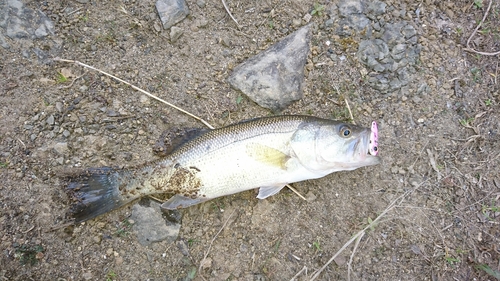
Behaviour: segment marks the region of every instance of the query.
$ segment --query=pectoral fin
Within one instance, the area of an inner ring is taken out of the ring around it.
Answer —
[[[165,202],[161,205],[162,210],[163,209],[173,210],[177,209],[189,207],[206,201],[210,199],[204,198],[198,198],[194,199],[177,194],[173,196],[167,201]]]
[[[286,184],[278,184],[280,185],[272,186],[263,186],[259,188],[259,193],[257,196],[258,199],[264,199],[270,196],[277,194],[285,185]]]
[[[262,144],[256,143],[251,143],[246,146],[246,153],[255,160],[265,164],[278,167],[282,169],[286,169],[286,163],[290,157],[290,156],[277,149]]]

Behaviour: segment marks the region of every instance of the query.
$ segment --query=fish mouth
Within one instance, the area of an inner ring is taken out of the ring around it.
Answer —
[[[356,161],[363,161],[363,166],[374,165],[380,163],[380,158],[378,155],[379,151],[378,146],[378,127],[377,122],[373,121],[370,129],[365,129],[361,134],[361,136],[358,140],[354,145],[353,154],[353,158]]]
[[[377,156],[378,152],[378,126],[375,120],[372,123],[371,129],[368,146],[368,154],[373,156]]]

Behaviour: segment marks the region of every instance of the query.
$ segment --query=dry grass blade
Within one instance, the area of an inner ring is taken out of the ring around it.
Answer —
[[[293,277],[292,278],[290,281],[294,281],[298,279],[296,278],[305,271],[305,275],[307,276],[307,267],[305,266]]]
[[[351,109],[348,102],[347,98],[345,98],[345,102],[349,113],[351,119],[353,123],[354,125],[355,123]]]
[[[240,28],[241,30],[241,27],[235,18],[234,18],[225,2],[225,0],[221,0],[224,7],[226,11],[234,22],[235,22],[239,30]]]
[[[346,97],[344,97],[344,100],[349,113],[349,116],[352,122],[352,123],[356,125],[350,106]],[[340,94],[340,91],[336,84],[333,84],[334,87],[337,93]],[[338,104],[335,102],[334,102],[334,103]],[[332,99],[331,101],[333,102]]]
[[[101,70],[86,64],[79,62],[79,61],[63,59],[59,58],[55,58],[52,60],[56,61],[74,63],[81,66],[88,68],[103,74],[129,86],[138,91],[144,94],[165,104],[183,113],[188,115],[193,118],[201,122],[205,125],[211,129],[215,128],[212,126],[207,122],[201,118],[195,115],[164,100],[156,96],[155,96],[144,90],[135,86],[128,82],[115,76],[105,72]]]
[[[203,262],[205,261],[209,254],[213,243],[216,239],[218,236],[226,226],[228,222],[234,213],[235,213],[236,209],[228,216],[228,217],[222,226],[216,234],[211,241],[207,250],[203,258],[200,262],[200,264],[198,269],[198,273],[200,273],[202,268]],[[201,278],[205,280],[201,275],[199,275]]]
[[[351,244],[355,241],[359,239],[360,240],[367,230],[374,227],[386,214],[397,206],[401,204],[404,199],[411,191],[408,191],[391,202],[385,210],[375,219],[364,228],[355,235],[338,250],[330,259],[325,265],[316,271],[315,271],[310,280],[311,281],[315,280],[331,262]]]
[[[298,196],[302,199],[306,201],[308,200],[302,195],[294,188],[291,185],[287,184],[286,186]]]
[[[350,277],[352,269],[352,265],[353,259],[360,242],[363,237],[365,233],[364,231],[357,239],[350,257],[348,264],[348,281],[352,280],[351,279]]]
[[[493,53],[483,52],[477,51],[471,48],[470,47],[470,42],[471,40],[477,32],[486,19],[490,9],[493,2],[493,0],[490,0],[488,7],[482,19],[477,26],[467,41],[465,51],[467,51],[479,54],[488,56],[492,56],[499,55],[500,53],[500,51],[494,52]]]
[[[203,263],[207,258],[209,253],[212,248],[212,245],[219,235],[222,231],[224,229],[236,210],[235,208],[235,210],[231,212],[231,213],[217,233],[216,235],[215,233],[214,239],[213,237],[211,242],[210,240],[210,245],[208,245],[208,248],[200,262],[200,266],[198,268],[198,273],[202,272],[201,271],[201,268],[203,264]],[[205,278],[202,278],[204,277],[200,275],[203,280],[205,280]]]

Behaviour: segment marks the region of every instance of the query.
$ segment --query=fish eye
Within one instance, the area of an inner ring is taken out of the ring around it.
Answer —
[[[349,127],[344,125],[344,127],[343,125],[340,129],[340,132],[341,136],[346,137],[350,136],[351,132],[350,128]]]

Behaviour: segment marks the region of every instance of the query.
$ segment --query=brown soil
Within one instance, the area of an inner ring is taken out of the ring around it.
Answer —
[[[75,65],[55,62],[43,63],[32,52],[28,58],[15,51],[1,49],[0,76],[0,251],[0,280],[210,280],[289,280],[306,267],[297,280],[304,280],[324,264],[355,234],[376,218],[394,200],[403,195],[403,199],[375,225],[367,230],[353,254],[350,274],[348,268],[353,246],[348,247],[323,271],[318,280],[358,280],[492,280],[499,270],[500,214],[500,98],[499,57],[482,55],[464,51],[467,40],[486,10],[486,1],[479,7],[471,1],[386,1],[395,10],[405,9],[411,17],[398,18],[388,11],[386,21],[407,19],[417,27],[423,50],[408,92],[380,95],[365,83],[362,65],[355,59],[356,41],[341,39],[320,27],[328,18],[326,14],[312,16],[314,28],[306,79],[305,97],[281,113],[286,114],[310,114],[325,118],[348,119],[345,100],[349,100],[355,122],[367,126],[375,119],[380,125],[380,152],[383,164],[354,171],[336,173],[322,179],[298,183],[293,186],[310,200],[304,201],[287,189],[267,200],[258,200],[254,191],[229,196],[183,210],[181,234],[175,244],[163,242],[145,248],[138,243],[128,220],[131,210],[129,206],[80,225],[63,227],[68,204],[61,175],[78,167],[135,166],[157,159],[152,148],[164,130],[174,127],[204,127],[200,123],[109,78]],[[56,24],[56,37],[63,46],[57,55],[95,66],[124,79],[207,120],[216,127],[246,119],[271,114],[232,90],[225,80],[236,65],[296,30],[291,21],[300,19],[314,7],[311,1],[226,1],[242,27],[240,31],[229,17],[220,1],[208,1],[203,9],[193,1],[187,1],[192,15],[177,25],[185,31],[176,43],[170,44],[168,31],[155,31],[159,23],[153,1],[89,1],[49,1],[40,7],[36,0],[27,5],[42,9]],[[471,47],[487,52],[500,51],[500,4],[495,1],[487,19],[471,42]],[[332,61],[326,54],[328,40],[335,52],[347,59]],[[53,48],[57,42],[35,41],[35,46],[45,51]],[[66,82],[57,77],[63,68],[71,73]],[[415,17],[416,9],[420,9],[420,20]]]

